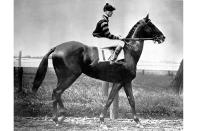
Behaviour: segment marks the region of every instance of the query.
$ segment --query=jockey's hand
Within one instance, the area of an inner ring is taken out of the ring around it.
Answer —
[[[123,38],[119,40],[121,40],[121,41],[125,42],[126,38]]]
[[[125,41],[125,38],[119,35],[119,40],[124,41]]]

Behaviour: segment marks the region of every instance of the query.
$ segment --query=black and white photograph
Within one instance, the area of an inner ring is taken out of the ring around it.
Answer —
[[[13,123],[15,131],[87,131],[152,131],[181,131],[184,129],[183,118],[183,95],[184,91],[183,76],[184,69],[183,44],[183,0],[13,0],[14,29],[13,36],[14,34],[13,73],[13,116],[14,121]]]

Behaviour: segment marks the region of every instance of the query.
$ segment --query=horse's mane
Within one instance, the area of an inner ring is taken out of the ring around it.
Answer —
[[[136,29],[140,23],[141,20],[137,22],[132,28],[129,32],[127,36],[125,37],[127,38],[131,38]],[[113,52],[116,48],[116,46],[112,46],[108,47],[105,47],[101,49],[106,49],[113,50]]]
[[[134,33],[136,28],[137,28],[140,23],[140,21],[138,21],[132,28],[129,32],[127,36],[125,37],[127,38],[131,38],[133,34]]]

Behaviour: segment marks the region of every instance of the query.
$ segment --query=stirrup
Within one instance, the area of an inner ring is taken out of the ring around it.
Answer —
[[[115,60],[110,60],[109,63],[110,61],[110,65],[115,63]]]
[[[116,62],[117,61],[117,57],[115,56],[112,57],[114,58],[109,60],[110,62],[110,64],[112,64]]]

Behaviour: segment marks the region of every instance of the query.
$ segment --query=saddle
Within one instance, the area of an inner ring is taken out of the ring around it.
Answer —
[[[113,45],[113,46],[104,47],[99,49],[100,50],[99,53],[99,61],[109,61],[110,58],[114,52],[117,46]],[[117,61],[120,60],[124,59],[124,56],[123,49],[118,56]],[[100,58],[101,55],[102,58]]]
[[[103,62],[110,61],[110,58],[113,54],[117,46],[115,45],[112,46],[100,48],[98,47],[92,47],[88,49],[90,49],[89,52],[89,57],[91,61],[91,64],[89,65],[93,66],[100,62]],[[115,60],[117,61],[121,61],[125,58],[124,57],[123,49],[118,56],[119,57]]]

